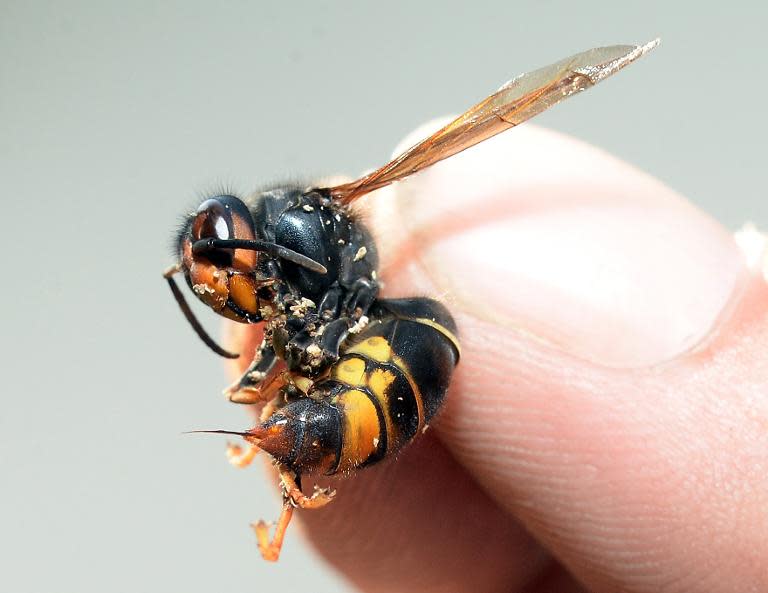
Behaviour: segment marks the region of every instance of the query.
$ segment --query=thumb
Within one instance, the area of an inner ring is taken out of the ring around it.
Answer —
[[[439,294],[478,317],[514,331],[521,330],[575,355],[610,366],[629,367],[666,360],[686,350],[705,337],[731,297],[744,272],[743,256],[725,229],[656,180],[597,149],[550,131],[525,125],[433,167],[391,190],[388,196],[375,195],[370,199],[381,252],[386,256],[382,269],[391,293],[411,295],[415,287]],[[426,132],[422,128],[402,143],[407,145]]]
[[[457,316],[464,354],[438,430],[442,440],[499,504],[516,517],[582,581],[596,591],[719,590],[762,590],[768,587],[768,570],[763,560],[768,554],[768,479],[764,470],[768,444],[768,291],[762,269],[750,267],[730,233],[658,182],[599,151],[553,133],[526,126],[437,165],[370,204],[385,262],[388,296],[421,293],[442,296]],[[751,236],[760,251],[762,238]]]

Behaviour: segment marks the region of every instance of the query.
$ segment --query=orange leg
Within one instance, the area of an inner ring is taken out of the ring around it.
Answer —
[[[283,508],[276,524],[274,533],[270,541],[268,524],[263,521],[251,525],[256,535],[258,548],[263,558],[269,561],[278,561],[286,530],[292,517],[295,507],[305,508],[309,509],[322,507],[331,501],[335,493],[327,490],[317,490],[310,498],[303,494],[296,481],[294,472],[282,466],[278,466],[283,490]]]
[[[308,509],[313,509],[320,508],[331,502],[336,492],[329,489],[319,489],[316,487],[315,492],[309,497],[304,494],[296,482],[295,473],[284,466],[278,466],[282,483],[284,494],[292,503],[301,508]]]
[[[254,445],[250,445],[248,449],[245,451],[241,445],[228,443],[226,453],[227,460],[233,465],[240,468],[244,468],[251,464],[251,463],[260,449]]]
[[[292,517],[294,507],[289,498],[285,498],[282,511],[276,525],[274,534],[270,542],[269,533],[269,527],[264,521],[260,521],[252,526],[256,535],[258,548],[262,556],[265,560],[274,562],[278,560],[282,546],[285,533]]]

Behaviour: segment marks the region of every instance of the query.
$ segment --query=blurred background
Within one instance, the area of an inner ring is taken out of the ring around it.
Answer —
[[[277,180],[359,172],[384,162],[401,137],[425,120],[463,110],[513,76],[594,46],[664,39],[658,50],[605,84],[543,115],[537,122],[596,144],[665,181],[733,230],[748,220],[768,227],[765,175],[766,16],[764,3],[732,1],[721,6],[692,1],[601,2],[556,0],[445,2],[142,2],[40,2],[1,0],[0,5],[0,167],[3,232],[0,238],[5,287],[0,293],[0,398],[0,591],[184,591],[188,593],[266,590],[348,591],[346,583],[320,562],[292,529],[279,564],[270,566],[258,557],[249,521],[276,518],[280,506],[273,484],[259,467],[239,472],[225,463],[223,439],[180,435],[192,428],[247,426],[243,411],[219,396],[227,381],[220,361],[199,342],[182,317],[159,274],[172,261],[169,244],[179,218],[207,192],[225,183],[241,192]],[[203,323],[214,330],[218,321],[204,311]]]

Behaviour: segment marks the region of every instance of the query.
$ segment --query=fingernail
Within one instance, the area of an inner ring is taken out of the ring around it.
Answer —
[[[710,333],[746,273],[745,258],[728,231],[659,182],[603,152],[561,135],[530,126],[522,126],[439,164],[400,184],[393,191],[399,212],[396,218],[419,243],[420,270],[440,297],[469,314],[514,330],[531,333],[557,348],[607,366],[626,367],[649,365],[667,360],[695,346]]]

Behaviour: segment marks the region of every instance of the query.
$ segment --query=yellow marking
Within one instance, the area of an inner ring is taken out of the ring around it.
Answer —
[[[409,318],[408,320],[428,326],[439,332],[451,342],[456,351],[457,357],[461,357],[461,348],[457,336],[442,325],[429,318]]]
[[[380,427],[376,408],[369,398],[364,392],[357,390],[349,390],[339,395],[337,404],[341,411],[344,419],[344,436],[341,455],[337,471],[347,471],[360,466],[376,449],[376,444],[380,436]]]
[[[348,358],[333,367],[331,376],[340,382],[353,387],[361,386],[365,386],[365,362],[362,358]]]
[[[391,371],[381,368],[377,368],[372,371],[368,378],[368,385],[370,390],[379,402],[382,409],[385,422],[385,427],[388,439],[387,443],[395,443],[395,436],[389,411],[390,409],[388,402],[388,392],[396,377]]]
[[[230,280],[230,298],[242,309],[250,313],[256,313],[258,310],[258,300],[256,297],[256,289],[254,284],[250,278],[242,275],[233,275]]]
[[[387,362],[391,360],[392,356],[392,350],[390,345],[384,337],[376,336],[367,339],[361,343],[357,344],[347,351],[349,353],[356,353],[375,361],[382,362]]]
[[[407,364],[404,360],[394,354],[388,341],[384,337],[376,336],[368,339],[356,345],[347,352],[356,353],[376,361],[386,363],[392,363],[400,369],[410,385],[416,401],[418,413],[418,428],[422,427],[425,421],[425,412],[421,392],[413,379]],[[419,318],[412,320],[429,326],[446,335],[453,336],[449,331],[431,320]],[[388,419],[388,405],[383,405],[385,412],[384,416]],[[391,434],[389,423],[387,429],[388,434]],[[454,343],[458,349],[458,342]]]
[[[391,371],[383,368],[376,368],[371,373],[368,381],[368,385],[376,396],[381,400],[385,400],[387,391],[394,381],[396,377]]]

